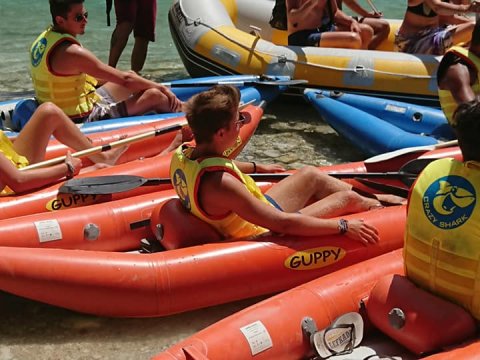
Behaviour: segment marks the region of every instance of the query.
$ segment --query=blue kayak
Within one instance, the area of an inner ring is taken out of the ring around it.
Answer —
[[[327,96],[325,91],[319,90],[306,90],[304,95],[319,113],[325,121],[341,135],[348,139],[351,143],[367,155],[371,156],[409,147],[432,145],[439,143],[439,140],[435,137],[407,131],[386,120],[353,106]]]
[[[390,123],[406,131],[417,134],[432,136],[438,139],[447,140],[452,140],[456,138],[454,131],[448,123],[442,109],[419,105],[377,97],[348,93],[338,91],[316,90],[322,94],[338,101],[355,107]]]
[[[185,101],[195,94],[208,89],[212,86],[218,84],[231,84],[240,88],[241,94],[241,99],[242,103],[252,102],[257,105],[262,101],[270,102],[287,89],[290,78],[286,76],[267,77],[267,78],[256,75],[229,75],[227,76],[220,76],[182,79],[163,84],[170,86],[172,90],[180,100]],[[82,124],[80,127],[83,133],[89,133],[119,129],[119,128],[167,119],[179,116],[182,113],[166,113],[162,114],[153,114],[105,120]],[[10,137],[16,136],[21,128],[20,120],[15,121],[14,111],[23,112],[27,114],[34,111],[34,99],[17,99],[0,102],[0,130],[4,130],[5,134]]]

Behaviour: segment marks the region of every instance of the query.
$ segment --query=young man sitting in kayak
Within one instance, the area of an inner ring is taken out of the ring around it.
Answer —
[[[33,42],[30,52],[30,69],[36,97],[40,104],[49,101],[56,104],[71,118],[76,122],[84,122],[110,118],[138,115],[153,111],[159,113],[181,111],[181,102],[167,87],[145,79],[133,72],[124,72],[105,64],[78,42],[77,36],[84,34],[87,23],[88,13],[83,4],[84,0],[50,0],[50,9],[53,25],[48,28]]]
[[[41,104],[13,142],[0,130],[0,195],[5,195],[24,192],[44,186],[63,178],[70,178],[79,173],[82,167],[82,159],[74,158],[68,153],[64,163],[43,168],[21,171],[19,169],[28,165],[40,162],[44,159],[47,146],[52,135],[62,143],[78,151],[94,147],[89,140],[64,113],[61,109],[51,103]],[[92,161],[97,163],[96,168],[115,164],[118,159],[127,147],[121,147],[89,156]]]
[[[373,29],[369,26],[365,24],[361,24],[353,18],[342,11],[338,8],[336,0],[286,0],[288,27],[288,44],[296,46],[313,46],[341,48],[367,49],[372,39],[373,33]]]
[[[480,101],[460,104],[454,116],[459,145],[463,156],[463,162],[448,158],[437,160],[429,164],[419,176],[411,192],[409,199],[404,251],[406,274],[416,284],[463,306],[478,320],[480,320],[480,292],[478,291],[480,258],[480,234],[479,227],[480,213],[476,195],[480,190],[480,154],[478,144],[480,136]]]
[[[233,161],[222,156],[223,152],[234,144],[242,125],[249,120],[238,110],[239,102],[239,91],[233,86],[216,86],[210,90],[196,95],[186,102],[185,107],[186,116],[196,141],[196,147],[190,147],[185,144],[179,147],[173,155],[170,171],[170,175],[177,193],[185,208],[201,219],[212,225],[225,237],[242,237],[261,234],[269,230],[280,233],[303,236],[317,235],[344,234],[365,244],[374,243],[378,240],[378,232],[374,227],[360,220],[326,219],[348,213],[363,211],[380,205],[379,200],[364,197],[352,191],[350,185],[320,172],[317,168],[306,166],[271,187],[264,195],[249,176],[244,172],[255,172],[255,167],[250,163]],[[312,198],[317,200],[310,204]]]

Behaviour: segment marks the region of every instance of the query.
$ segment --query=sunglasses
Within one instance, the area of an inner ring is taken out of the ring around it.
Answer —
[[[78,14],[74,17],[74,21],[78,23],[79,23],[85,20],[85,22],[88,18],[88,12],[86,12],[82,14]]]
[[[239,112],[239,115],[238,120],[235,121],[236,127],[238,131],[245,123],[246,119],[245,115],[241,112]]]

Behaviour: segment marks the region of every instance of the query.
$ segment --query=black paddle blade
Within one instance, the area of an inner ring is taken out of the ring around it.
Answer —
[[[436,160],[438,160],[438,158],[417,158],[419,159],[414,159],[409,161],[403,165],[400,169],[400,172],[416,175],[419,175],[424,169],[424,168],[432,162]]]
[[[359,182],[370,188],[381,191],[381,192],[390,194],[406,198],[408,197],[408,189],[403,188],[401,187],[383,183],[359,177],[355,177],[354,179]]]
[[[113,175],[111,176],[102,176],[81,178],[68,180],[59,188],[59,192],[63,193],[100,195],[116,193],[130,190],[147,185],[158,185],[164,183],[170,183],[170,179],[167,178],[163,179],[149,179],[133,175]]]

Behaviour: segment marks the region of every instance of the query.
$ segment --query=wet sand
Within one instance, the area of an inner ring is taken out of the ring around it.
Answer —
[[[0,360],[101,360],[111,359],[121,360],[148,359],[164,350],[170,345],[235,312],[262,299],[260,298],[252,299],[161,318],[127,319],[97,317],[74,312],[43,304],[0,292]]]
[[[98,359],[113,360],[148,359],[180,340],[225,317],[262,299],[257,298],[161,318],[129,319],[105,318],[81,314],[17,297],[0,292],[0,360],[81,360]],[[270,106],[256,133],[239,158],[269,163],[275,162],[284,164],[288,168],[297,168],[305,164],[320,165],[358,160],[364,157],[321,120],[313,108],[303,103],[294,103],[283,99]]]

